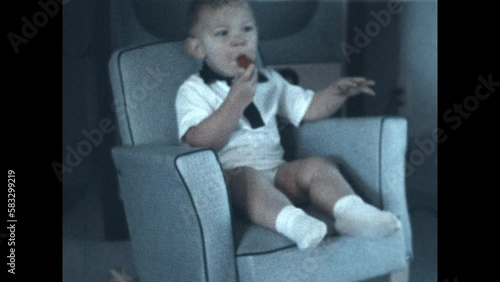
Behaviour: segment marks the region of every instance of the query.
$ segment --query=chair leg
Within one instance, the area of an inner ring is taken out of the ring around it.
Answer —
[[[389,274],[388,278],[388,282],[409,282],[409,279],[410,267],[408,266],[400,270],[395,271]]]

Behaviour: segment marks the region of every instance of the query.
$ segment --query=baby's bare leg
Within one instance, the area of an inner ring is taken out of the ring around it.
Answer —
[[[254,169],[246,167],[241,167],[235,169],[226,171],[230,197],[232,202],[235,207],[245,214],[250,221],[281,233],[296,243],[299,249],[305,249],[313,247],[320,243],[327,231],[326,225],[322,222],[308,215],[302,210],[293,206],[289,199],[280,191],[274,187],[262,173]]]
[[[276,180],[276,187],[295,202],[302,202],[304,198],[308,198],[313,205],[328,214],[332,215],[332,208],[339,199],[347,195],[355,194],[350,185],[340,173],[337,167],[333,162],[323,158],[317,157],[313,157],[283,164],[277,171]]]
[[[390,235],[400,229],[401,225],[397,217],[387,211],[382,211],[375,207],[366,203],[359,197],[355,195],[350,185],[341,174],[336,166],[333,162],[323,158],[314,157],[288,163],[281,166],[278,170],[276,178],[276,185],[285,195],[289,195],[292,198],[298,195],[308,195],[312,204],[316,207],[328,214],[336,218],[335,227],[340,233],[353,236],[374,237]]]
[[[281,192],[272,185],[263,174],[252,168],[248,167],[241,167],[230,170],[227,170],[228,180],[228,186],[229,192],[233,205],[245,215],[251,221],[257,224],[262,225],[275,231],[275,223],[278,213],[286,206],[291,204],[290,200]]]

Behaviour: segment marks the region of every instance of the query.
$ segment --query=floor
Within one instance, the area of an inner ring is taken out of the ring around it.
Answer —
[[[104,229],[102,215],[102,206],[97,188],[88,191],[82,199],[70,211],[65,213],[63,219],[63,276],[65,282],[109,282],[140,281],[135,277],[136,271],[132,257],[130,241],[104,241]],[[407,178],[408,197],[413,231],[414,245],[414,257],[411,267],[410,282],[426,282],[437,281],[437,201],[436,166],[435,162],[427,161],[416,169],[415,173]],[[120,280],[114,277],[121,273],[126,273],[134,280]],[[384,278],[374,278],[364,282],[382,282]]]

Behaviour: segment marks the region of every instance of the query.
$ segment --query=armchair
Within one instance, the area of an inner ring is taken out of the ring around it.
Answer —
[[[406,143],[406,121],[401,118],[353,118],[332,119],[303,124],[297,131],[297,156],[302,157],[317,155],[334,157],[357,192],[369,202],[399,216],[403,224],[403,229],[388,238],[366,239],[338,236],[333,230],[331,220],[306,207],[307,211],[325,220],[329,228],[328,235],[318,247],[300,252],[294,244],[282,235],[251,223],[232,212],[221,169],[215,152],[209,149],[189,147],[178,143],[174,102],[177,89],[184,80],[199,69],[199,64],[185,53],[182,42],[162,42],[114,51],[109,63],[109,69],[118,124],[122,145],[113,148],[112,155],[117,171],[135,262],[141,282],[182,281],[357,281],[383,275],[393,280],[407,281],[408,265],[412,254],[411,231],[405,196],[404,174]]]

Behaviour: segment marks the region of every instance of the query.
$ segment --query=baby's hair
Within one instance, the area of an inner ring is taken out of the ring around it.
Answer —
[[[240,4],[247,3],[243,0],[193,0],[190,4],[188,11],[188,25],[190,36],[193,29],[197,23],[199,19],[199,14],[202,9],[207,6],[214,9],[229,5]]]

